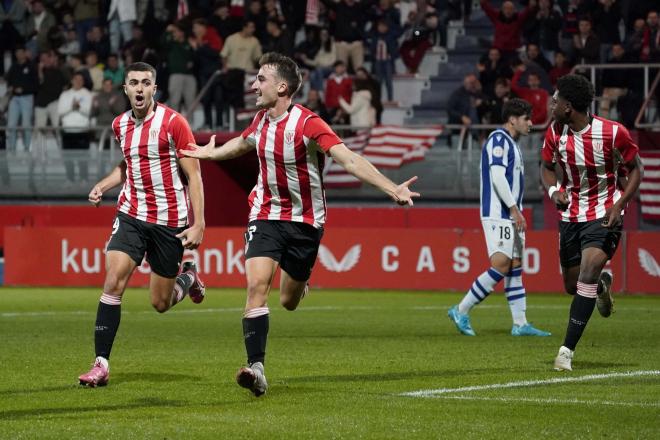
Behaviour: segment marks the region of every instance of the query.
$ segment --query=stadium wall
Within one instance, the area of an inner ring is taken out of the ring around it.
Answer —
[[[311,282],[313,287],[330,288],[465,290],[488,263],[482,232],[478,230],[427,228],[337,228],[326,231]],[[25,286],[101,286],[104,278],[104,249],[109,233],[109,228],[78,227],[72,228],[42,227],[7,227],[5,231],[5,284]],[[620,247],[610,267],[615,275],[615,289],[619,291],[660,294],[660,264],[660,232],[625,232]],[[195,259],[208,287],[244,287],[243,228],[208,228],[203,246],[194,251],[186,251],[185,259]],[[527,245],[524,258],[525,284],[529,292],[558,292],[563,290],[558,259],[557,232],[531,230],[527,235]],[[149,267],[145,261],[131,280],[131,286],[148,286]]]

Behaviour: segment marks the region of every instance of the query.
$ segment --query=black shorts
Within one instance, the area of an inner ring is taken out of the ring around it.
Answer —
[[[114,221],[112,234],[107,246],[106,250],[111,250],[124,252],[132,258],[137,265],[141,264],[146,252],[146,258],[153,272],[163,277],[173,278],[178,275],[184,249],[181,240],[175,236],[183,231],[185,227],[174,228],[142,221],[123,213],[119,212]]]
[[[268,257],[279,262],[280,266],[289,276],[298,281],[305,281],[310,278],[312,269],[316,259],[323,232],[322,228],[316,228],[308,224],[298,222],[267,220],[256,220],[250,222],[245,233],[245,259],[256,257]]]
[[[614,228],[607,228],[602,225],[604,218],[586,222],[559,222],[560,240],[559,246],[560,262],[563,267],[572,267],[580,264],[582,251],[587,248],[594,247],[603,250],[607,255],[609,260],[612,258],[618,246],[621,236],[622,224]]]

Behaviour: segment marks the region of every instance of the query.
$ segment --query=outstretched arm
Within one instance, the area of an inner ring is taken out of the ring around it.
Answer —
[[[111,172],[93,187],[88,196],[88,200],[97,208],[100,204],[103,193],[123,183],[126,179],[126,163],[123,159]]]
[[[215,139],[215,135],[213,135],[205,146],[201,146],[194,144],[188,144],[189,147],[193,147],[193,150],[181,150],[181,154],[188,157],[207,160],[214,160],[218,161],[232,159],[240,156],[250,151],[256,147],[241,136],[236,137],[230,140],[220,147],[216,148]]]
[[[410,191],[409,186],[417,180],[416,176],[398,185],[379,172],[368,160],[350,150],[342,143],[334,146],[329,150],[331,157],[351,174],[359,179],[376,187],[388,195],[394,201],[400,205],[413,205],[413,197],[420,197],[419,193]]]

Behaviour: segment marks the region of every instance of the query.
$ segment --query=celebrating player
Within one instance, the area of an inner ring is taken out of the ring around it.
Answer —
[[[560,234],[559,252],[565,290],[573,296],[566,335],[554,363],[555,370],[572,370],[571,364],[575,348],[596,305],[603,317],[607,317],[612,313],[613,302],[610,291],[612,276],[603,269],[608,260],[612,258],[618,246],[622,228],[623,209],[639,187],[643,171],[636,144],[632,140],[627,129],[619,123],[588,114],[594,93],[593,86],[581,75],[566,75],[558,80],[557,89],[552,99],[554,123],[547,130],[542,150],[541,177],[548,194],[560,212],[559,230]],[[618,166],[624,166],[628,172],[624,192],[618,188]],[[560,165],[562,177],[559,184],[555,170],[555,163]]]
[[[156,88],[156,70],[148,64],[139,62],[127,67],[124,88],[132,108],[114,119],[112,127],[125,157],[112,172],[93,187],[89,194],[89,201],[96,206],[100,203],[103,193],[123,183],[111,236],[106,249],[106,277],[97,312],[95,331],[96,358],[91,370],[79,377],[80,384],[93,387],[107,385],[109,377],[109,357],[120,321],[122,295],[135,268],[140,265],[145,254],[151,267],[150,287],[151,303],[158,312],[163,313],[179,302],[188,294],[194,303],[203,301],[205,290],[193,263],[184,263],[183,272],[179,274],[184,248],[194,249],[201,243],[205,227],[202,182],[198,159],[181,157],[179,153],[195,140],[187,121],[178,113],[153,99]],[[188,226],[188,196],[181,171],[186,177],[195,222]]]
[[[222,160],[231,159],[256,149],[259,160],[259,174],[257,183],[249,197],[250,210],[249,221],[245,235],[246,251],[247,302],[242,323],[248,366],[240,369],[237,375],[238,385],[250,389],[257,397],[266,392],[267,384],[264,372],[264,363],[269,322],[269,311],[267,300],[277,268],[281,266],[280,303],[288,310],[295,310],[308,289],[307,283],[316,259],[326,217],[326,206],[322,181],[323,157],[327,154],[359,179],[375,186],[387,194],[399,205],[411,205],[418,193],[410,191],[409,187],[417,178],[412,178],[398,186],[380,173],[372,164],[347,148],[327,124],[314,113],[300,105],[291,102],[301,83],[301,75],[297,65],[288,57],[275,53],[266,53],[260,60],[260,69],[252,86],[257,95],[257,105],[262,109],[242,134],[216,149],[214,136],[207,145],[182,154],[202,159]]]
[[[491,267],[477,278],[461,302],[449,309],[448,315],[462,334],[470,336],[476,335],[470,324],[469,311],[487,297],[503,278],[505,283],[505,293],[513,319],[511,334],[515,336],[549,336],[550,333],[534,328],[526,319],[526,293],[522,281],[522,273],[521,260],[525,242],[526,221],[521,212],[524,186],[524,164],[520,149],[517,143],[519,136],[527,136],[531,127],[531,104],[518,98],[507,101],[503,106],[502,113],[504,125],[490,134],[482,152],[481,167],[481,216]]]

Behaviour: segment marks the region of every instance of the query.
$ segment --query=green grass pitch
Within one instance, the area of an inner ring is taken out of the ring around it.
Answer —
[[[527,316],[537,327],[552,331],[550,338],[511,338],[511,319],[503,294],[494,294],[471,313],[477,338],[461,337],[446,316],[446,309],[459,300],[460,294],[429,292],[332,291],[313,290],[296,312],[287,312],[278,305],[277,291],[271,295],[271,316],[266,372],[270,387],[266,396],[256,398],[235,384],[234,375],[245,359],[240,320],[244,301],[244,291],[211,289],[201,306],[187,300],[162,316],[150,308],[147,290],[131,289],[124,296],[122,320],[111,361],[110,385],[94,390],[78,386],[76,377],[88,369],[93,358],[93,327],[100,289],[0,289],[0,439],[130,439],[222,439],[245,438],[281,439],[526,438],[660,438],[660,349],[658,320],[660,297],[617,296],[615,315],[605,320],[595,311],[574,358],[574,372],[552,372],[552,362],[563,339],[570,299],[567,295],[529,295]],[[404,395],[409,392],[444,389],[443,393],[423,397]],[[555,378],[572,378],[568,381],[551,383]]]

